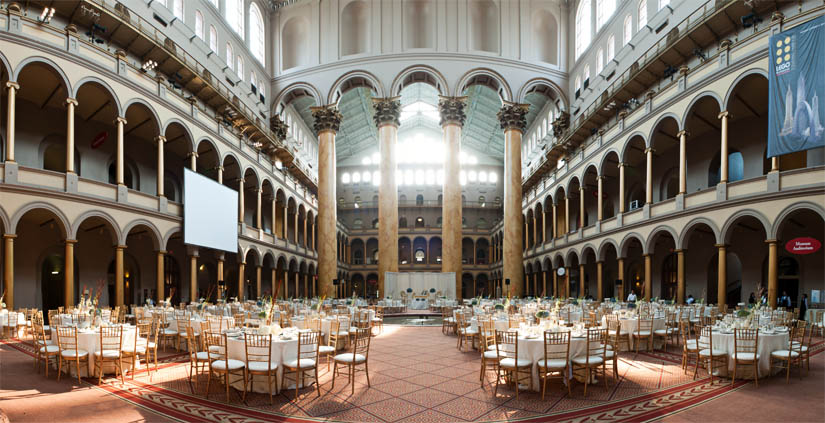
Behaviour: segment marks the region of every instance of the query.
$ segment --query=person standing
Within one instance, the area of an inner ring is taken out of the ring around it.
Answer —
[[[799,315],[798,320],[805,320],[806,314],[806,312],[808,308],[808,295],[803,293],[800,303],[799,310]]]
[[[631,291],[627,298],[627,302],[634,303],[637,301],[637,297],[634,290],[631,290]]]
[[[749,298],[748,303],[750,304],[754,304],[756,303],[756,299],[755,294],[754,292],[751,292]]]

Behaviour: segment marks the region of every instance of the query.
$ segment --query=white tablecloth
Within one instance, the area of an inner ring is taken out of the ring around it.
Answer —
[[[507,320],[493,319],[494,325],[494,329],[500,331],[505,331],[509,329],[509,321]],[[476,317],[472,317],[470,321],[470,325],[472,329],[478,331],[479,329],[478,324],[478,320]]]
[[[621,328],[621,332],[623,336],[626,334],[630,334],[629,349],[635,349],[635,339],[632,334],[635,332],[638,325],[638,319],[634,318],[620,318],[619,320]],[[653,330],[665,329],[665,319],[661,318],[653,318]],[[606,327],[606,317],[603,317],[601,326]],[[655,343],[653,347],[656,347]]]
[[[789,336],[788,332],[768,334],[760,330],[758,337],[757,352],[759,356],[758,369],[760,378],[770,374],[770,356],[771,352],[779,350],[788,349],[789,345]],[[712,335],[713,348],[726,351],[728,354],[728,374],[733,371],[734,364],[733,359],[733,354],[735,350],[734,333],[728,334],[714,331]],[[750,366],[744,365],[740,365],[737,371],[737,377],[752,378],[752,371]],[[724,376],[727,375],[723,370],[719,375]]]
[[[78,330],[78,349],[86,350],[89,354],[89,368],[93,374],[95,371],[95,353],[100,350],[100,335],[99,331],[89,329],[85,330]],[[122,334],[122,348],[129,346],[134,346],[136,331],[136,327],[125,325]],[[90,374],[85,365],[81,362],[80,369],[80,373],[82,377],[88,377]],[[128,372],[131,368],[131,360],[127,361],[123,360],[123,372]],[[104,373],[115,373],[115,367],[110,364],[104,367]],[[72,375],[76,376],[74,365],[71,366]],[[53,339],[57,340],[56,334]],[[96,372],[93,376],[97,376]]]
[[[377,304],[378,306],[385,307],[403,307],[403,304],[401,300],[379,300]]]
[[[409,308],[415,310],[428,310],[429,306],[429,304],[427,300],[421,299],[414,299],[410,304]]]
[[[298,339],[284,340],[277,336],[273,336],[271,358],[272,362],[278,365],[277,374],[277,381],[273,387],[275,392],[279,392],[281,388],[279,385],[283,371],[282,363],[289,360],[293,360],[297,358]],[[246,357],[245,342],[243,337],[238,338],[228,338],[227,342],[228,358],[246,362]],[[252,388],[253,392],[269,393],[266,376],[255,376]],[[242,376],[230,376],[230,382],[234,388],[240,390],[244,389]]]
[[[530,360],[533,364],[532,369],[533,383],[532,390],[536,391],[540,391],[541,387],[538,375],[538,367],[537,362],[544,358],[544,339],[542,335],[535,339],[528,339],[520,335],[518,339],[519,358]],[[587,342],[586,337],[575,338],[571,336],[570,341],[570,346],[569,357],[571,360],[575,357],[586,354]],[[553,348],[558,348],[558,351],[563,351],[564,346],[553,346]],[[572,366],[570,372],[568,376],[572,375]]]

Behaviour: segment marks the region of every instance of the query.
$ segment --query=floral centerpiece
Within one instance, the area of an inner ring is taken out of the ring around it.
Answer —
[[[409,295],[410,294],[413,292],[412,288],[407,288],[406,291]]]
[[[4,301],[5,296],[5,292],[4,290],[2,295],[0,295],[0,310],[2,310],[6,308],[6,305]]]
[[[323,305],[326,298],[326,295],[325,295],[321,297],[316,306],[316,312],[320,313],[321,310]]]
[[[505,307],[503,304],[495,304],[494,309],[498,311],[503,311]]]
[[[430,288],[429,291],[430,294],[432,294],[436,292],[437,291],[433,288]]]
[[[535,313],[535,316],[537,320],[541,320],[546,319],[550,317],[550,312],[546,310],[540,310]]]

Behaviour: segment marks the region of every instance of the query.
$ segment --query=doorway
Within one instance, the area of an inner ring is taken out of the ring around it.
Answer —
[[[42,309],[46,311],[56,309],[63,305],[65,293],[64,280],[65,282],[65,264],[63,255],[52,254],[45,258],[41,266],[41,285]],[[47,314],[44,312],[45,324],[49,324]],[[77,267],[75,264],[75,279],[78,279]]]

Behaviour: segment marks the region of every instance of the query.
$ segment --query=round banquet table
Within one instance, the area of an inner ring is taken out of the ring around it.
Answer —
[[[322,337],[325,343],[329,332],[332,319],[328,317],[321,320],[321,327]],[[306,320],[301,317],[292,317],[291,320],[291,325],[301,330],[305,329],[305,324]],[[345,332],[349,330],[350,326],[350,319],[345,317],[340,320],[339,332]]]
[[[769,333],[760,330],[758,336],[757,352],[759,355],[758,367],[759,377],[765,376],[770,374],[770,354],[774,351],[788,349],[789,345],[789,335],[788,331]],[[731,375],[734,367],[733,354],[735,350],[734,333],[724,333],[714,330],[712,336],[713,348],[726,351],[728,354],[728,368],[718,370],[719,376],[726,376]],[[737,370],[737,377],[741,377],[746,379],[753,377],[751,365],[740,365]]]
[[[77,331],[78,343],[78,349],[86,350],[89,354],[89,358],[88,369],[81,361],[80,370],[81,377],[89,377],[91,373],[95,372],[95,353],[100,350],[100,334],[99,330],[91,329],[80,329]],[[122,349],[130,345],[134,346],[136,331],[135,327],[127,324],[123,326],[122,339]],[[104,368],[104,373],[115,373],[115,368],[113,364],[107,364]],[[131,361],[123,359],[123,371],[128,372],[131,368]],[[75,365],[70,365],[72,376],[77,376]],[[58,339],[55,334],[54,339]],[[91,375],[96,377],[96,373]]]
[[[530,388],[535,391],[540,391],[541,387],[538,372],[538,367],[537,362],[544,358],[544,338],[542,333],[537,338],[529,339],[521,334],[518,339],[519,358],[532,361],[532,370],[533,386]],[[573,337],[571,334],[569,357],[571,360],[575,357],[586,354],[587,341],[586,337]],[[563,352],[563,346],[558,345],[552,347],[557,349]],[[568,377],[572,376],[572,367],[569,367],[569,372]]]
[[[274,393],[279,392],[283,387],[279,386],[283,371],[283,362],[290,360],[297,359],[298,337],[296,336],[290,339],[283,339],[279,336],[272,336],[272,342],[271,359],[272,363],[277,364],[277,380],[274,384]],[[246,357],[245,342],[242,336],[238,338],[227,337],[227,348],[228,358],[246,362]],[[252,391],[262,393],[269,393],[266,376],[256,376],[253,381]],[[230,383],[236,389],[244,391],[243,377],[239,376],[230,375]]]
[[[500,319],[492,319],[494,323],[495,330],[500,331],[505,331],[509,329],[509,321]],[[477,331],[479,330],[478,325],[478,321],[477,317],[472,317],[470,321],[470,325],[473,330]]]
[[[0,326],[7,326],[9,311],[6,309],[0,311]],[[26,318],[25,313],[14,312],[17,316],[17,321],[18,325],[26,325]]]
[[[66,313],[58,315],[59,326],[73,326],[76,324],[75,321],[79,313],[73,313],[71,314]],[[111,311],[107,310],[102,310],[102,319],[105,321],[109,321],[111,316]],[[85,319],[90,322],[91,316],[87,314]]]
[[[629,348],[634,350],[635,346],[635,338],[631,335],[635,332],[638,325],[638,318],[619,318],[621,328],[621,332],[623,336],[626,334],[630,334]],[[653,331],[658,330],[665,329],[665,319],[661,318],[653,318]],[[602,326],[606,328],[606,317],[602,317]],[[654,343],[654,349],[658,345]]]

